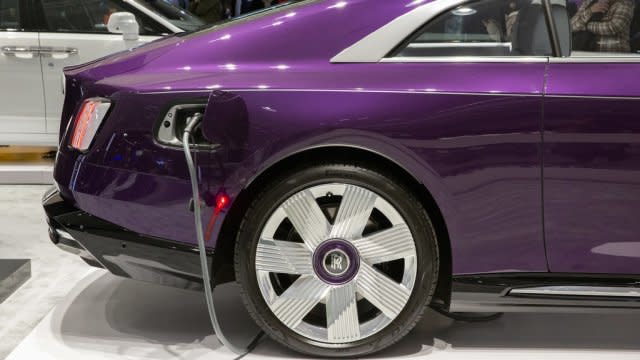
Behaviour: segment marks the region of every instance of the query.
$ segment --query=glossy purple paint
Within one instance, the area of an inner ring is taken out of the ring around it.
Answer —
[[[384,156],[405,169],[430,192],[444,216],[452,248],[454,274],[501,272],[544,272],[548,270],[543,233],[542,194],[542,128],[546,62],[478,63],[330,64],[329,59],[364,36],[412,8],[410,0],[347,0],[346,6],[336,7],[337,1],[318,0],[182,37],[174,36],[134,50],[68,70],[67,95],[63,120],[70,119],[82,98],[108,95],[116,104],[87,154],[81,155],[62,146],[54,175],[64,195],[85,211],[143,234],[195,244],[192,214],[186,209],[190,194],[186,168],[181,150],[155,144],[152,130],[170,102],[196,99],[208,101],[204,129],[206,136],[222,145],[216,152],[198,152],[202,189],[214,195],[222,187],[234,200],[261,173],[288,156],[311,149],[334,146],[359,148]],[[577,220],[568,209],[576,196],[566,191],[572,181],[556,184],[546,177],[546,200],[565,193],[569,198],[546,207],[547,237],[551,251],[550,264],[557,271],[590,270],[578,265],[594,256],[585,249],[599,244],[595,237],[585,246],[573,232],[568,248],[562,242],[566,225],[554,226],[554,219]],[[559,133],[570,133],[572,122],[563,105],[565,100],[547,99],[544,111]],[[554,143],[544,147],[546,176],[552,175],[556,169],[590,165],[575,157],[568,165]],[[573,75],[552,66],[548,86],[549,93],[581,95],[579,86],[568,85]],[[608,95],[623,92],[612,82],[600,78]],[[640,274],[640,265],[632,260],[619,269]],[[567,264],[571,250],[582,246],[581,255]],[[213,237],[220,242],[232,240],[218,237],[219,223]],[[598,151],[594,144],[585,142],[588,151]],[[635,161],[631,156],[625,170],[631,170]],[[580,102],[581,107],[593,112],[596,108]],[[62,144],[67,144],[69,134],[62,133]],[[566,68],[580,70],[576,64]]]
[[[545,103],[545,136],[544,171],[546,236],[550,270],[556,272],[639,274],[640,270],[640,223],[637,218],[640,201],[640,116],[638,112],[640,75],[637,64],[554,64],[549,67],[548,93],[549,97]]]

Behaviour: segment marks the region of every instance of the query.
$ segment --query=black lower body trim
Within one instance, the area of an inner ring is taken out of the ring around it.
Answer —
[[[640,276],[584,274],[556,274],[550,273],[528,274],[509,273],[505,274],[472,275],[468,276],[453,276],[452,296],[449,310],[453,312],[574,312],[600,313],[640,311],[640,296],[636,298],[608,296],[547,295],[537,294],[526,295],[511,293],[513,289],[533,288],[547,286],[578,286],[593,287],[608,286],[627,289],[640,289]]]
[[[202,289],[202,278],[197,248],[163,239],[141,235],[87,213],[75,207],[64,199],[56,189],[52,188],[44,196],[42,201],[50,228],[49,233],[52,242],[64,250],[77,254],[89,264],[105,268],[115,275],[180,288],[197,290]],[[210,262],[212,258],[211,252],[208,256]]]

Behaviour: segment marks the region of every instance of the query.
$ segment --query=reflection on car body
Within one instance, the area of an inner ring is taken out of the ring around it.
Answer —
[[[66,70],[66,94],[55,175],[57,186],[43,199],[53,241],[85,249],[84,258],[118,275],[190,288],[202,285],[190,205],[193,195],[182,146],[197,159],[197,188],[202,194],[205,241],[216,284],[237,280],[243,289],[244,304],[266,333],[285,346],[313,356],[359,356],[380,350],[401,339],[416,323],[427,305],[445,312],[546,311],[638,311],[637,285],[640,274],[637,210],[640,206],[640,123],[637,118],[640,95],[639,55],[634,52],[574,51],[568,1],[534,0],[511,2],[500,0],[313,0],[287,4],[201,30],[169,37],[127,52]]]

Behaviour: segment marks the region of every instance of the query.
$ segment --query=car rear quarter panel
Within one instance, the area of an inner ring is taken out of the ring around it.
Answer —
[[[523,67],[504,64],[432,64],[426,68],[418,64],[353,64],[314,66],[312,70],[292,63],[285,71],[266,67],[226,78],[235,81],[230,87],[212,91],[205,88],[227,75],[189,77],[179,81],[171,74],[153,77],[153,90],[134,92],[122,91],[112,96],[116,105],[89,155],[71,155],[66,149],[61,156],[79,156],[72,168],[56,168],[57,181],[69,185],[77,202],[90,213],[142,233],[195,244],[193,222],[187,204],[190,197],[186,167],[181,150],[162,147],[155,143],[151,132],[167,103],[182,99],[211,98],[205,121],[205,130],[211,138],[224,145],[216,152],[198,154],[203,190],[211,195],[223,188],[234,198],[261,172],[288,155],[314,147],[344,145],[367,149],[390,159],[408,171],[430,191],[444,215],[452,245],[455,274],[502,271],[546,271],[546,265],[541,234],[540,193],[540,95],[535,93],[543,75],[543,65],[531,64],[518,82],[495,83],[491,74],[521,72]]]
[[[444,216],[452,247],[455,274],[514,271],[547,271],[542,235],[540,172],[541,108],[545,63],[330,64],[328,59],[355,41],[406,10],[407,2],[375,2],[375,13],[368,17],[342,18],[331,1],[317,1],[286,18],[264,17],[245,26],[221,27],[205,36],[192,35],[165,40],[165,46],[150,45],[148,51],[120,55],[121,60],[107,59],[101,63],[69,74],[83,79],[82,96],[111,96],[115,106],[87,154],[78,154],[62,146],[55,176],[63,191],[85,211],[140,233],[196,245],[192,214],[186,207],[191,197],[182,150],[158,145],[153,138],[153,130],[167,104],[180,100],[210,98],[204,131],[223,146],[217,152],[199,152],[197,158],[202,189],[209,198],[223,188],[233,199],[268,167],[287,156],[313,147],[343,145],[367,149],[386,157],[405,169],[431,193]],[[355,1],[345,5],[365,13],[371,1]],[[311,15],[330,11],[329,24]],[[264,40],[274,38],[267,50]],[[208,223],[211,209],[203,215]]]

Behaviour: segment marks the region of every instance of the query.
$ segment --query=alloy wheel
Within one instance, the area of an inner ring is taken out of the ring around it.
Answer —
[[[417,270],[417,253],[412,233],[399,212],[383,197],[363,187],[345,183],[331,183],[313,186],[291,195],[270,215],[263,228],[256,248],[255,269],[260,292],[268,307],[278,320],[293,331],[307,338],[331,345],[337,345],[367,338],[383,329],[397,317],[407,304],[414,288]]]

